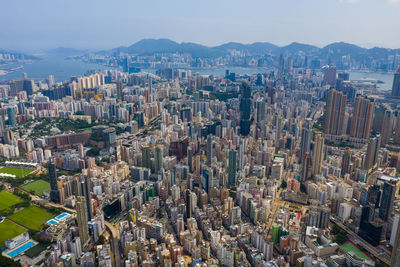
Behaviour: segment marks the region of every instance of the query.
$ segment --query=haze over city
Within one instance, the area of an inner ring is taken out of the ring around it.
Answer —
[[[351,267],[400,267],[400,0],[205,0],[201,1],[165,0],[137,1],[130,0],[106,1],[102,0],[38,1],[19,0],[1,2],[0,32],[0,267]]]
[[[379,46],[391,48],[400,48],[400,38],[395,29],[400,28],[398,17],[400,9],[400,0],[310,0],[302,1],[292,0],[276,1],[254,0],[250,1],[228,0],[214,1],[210,0],[189,2],[180,0],[164,1],[160,0],[148,1],[132,1],[124,0],[111,3],[107,1],[80,1],[76,0],[56,2],[48,0],[35,1],[23,0],[21,1],[3,1],[2,6],[3,12],[0,21],[1,48],[29,52],[37,52],[61,46],[90,50],[109,49],[123,45],[129,45],[144,38],[169,38],[179,42],[194,42],[209,46],[213,46],[232,41],[246,43],[266,41],[279,45],[286,45],[294,41],[320,46],[324,46],[332,42],[343,41],[367,47]]]

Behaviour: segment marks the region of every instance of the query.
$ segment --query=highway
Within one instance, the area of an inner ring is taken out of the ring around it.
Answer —
[[[347,231],[348,235],[349,235],[352,242],[363,247],[365,249],[372,255],[376,258],[388,265],[390,266],[390,259],[386,254],[382,255],[377,254],[381,251],[381,250],[376,247],[373,246],[367,242],[346,226],[343,223],[331,216],[330,220],[337,225]]]
[[[107,230],[110,234],[111,238],[111,242],[112,250],[114,254],[114,266],[117,267],[122,266],[121,263],[121,258],[119,248],[118,235],[113,225],[106,221],[105,220],[105,225],[107,229]]]

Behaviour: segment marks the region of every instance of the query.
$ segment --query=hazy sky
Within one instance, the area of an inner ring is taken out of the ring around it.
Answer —
[[[0,48],[28,51],[38,51],[61,46],[66,47],[94,49],[106,49],[124,45],[129,45],[143,38],[168,38],[180,42],[195,42],[207,45],[216,45],[231,41],[247,43],[258,41],[266,41],[281,45],[285,45],[294,41],[323,46],[329,43],[339,41],[349,42],[368,47],[376,45],[400,49],[400,0],[113,0],[0,0]]]

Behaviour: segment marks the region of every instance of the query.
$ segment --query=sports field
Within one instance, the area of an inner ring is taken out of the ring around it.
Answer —
[[[42,180],[39,180],[32,182],[21,187],[24,189],[29,192],[33,191],[36,195],[41,196],[43,195],[43,192],[50,189],[50,184],[47,182]]]
[[[20,226],[6,219],[1,223],[0,224],[0,248],[4,247],[5,240],[12,238],[27,231],[27,230]]]
[[[22,200],[18,197],[16,196],[12,193],[8,191],[4,190],[3,190],[1,191],[0,192],[0,210],[2,210],[7,209],[16,204],[22,202]]]
[[[8,166],[0,168],[0,173],[5,173],[9,174],[16,175],[17,178],[22,178],[31,173],[35,169],[27,169],[21,168],[7,167]]]
[[[375,262],[373,260],[360,250],[351,242],[347,242],[341,246],[340,247],[341,249],[347,253],[351,251],[354,252],[357,257],[363,259]]]
[[[43,209],[33,205],[20,211],[8,217],[12,220],[30,229],[35,230],[40,230],[45,222],[46,221],[50,218],[54,216],[54,214],[50,213]]]
[[[26,251],[25,250],[25,255],[26,255],[31,258],[33,259],[35,257],[39,255],[42,251],[46,250],[46,247],[45,247],[41,245],[37,245],[31,248]]]

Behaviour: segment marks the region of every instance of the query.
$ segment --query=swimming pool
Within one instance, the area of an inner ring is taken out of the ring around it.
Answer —
[[[58,221],[53,219],[51,219],[46,222],[48,225],[54,225],[58,223]]]
[[[34,244],[36,243],[34,243],[30,241],[25,244],[7,253],[6,253],[9,257],[13,258],[18,255],[24,252],[30,248],[36,245]]]
[[[59,221],[61,221],[71,216],[71,214],[65,212],[53,218]]]

